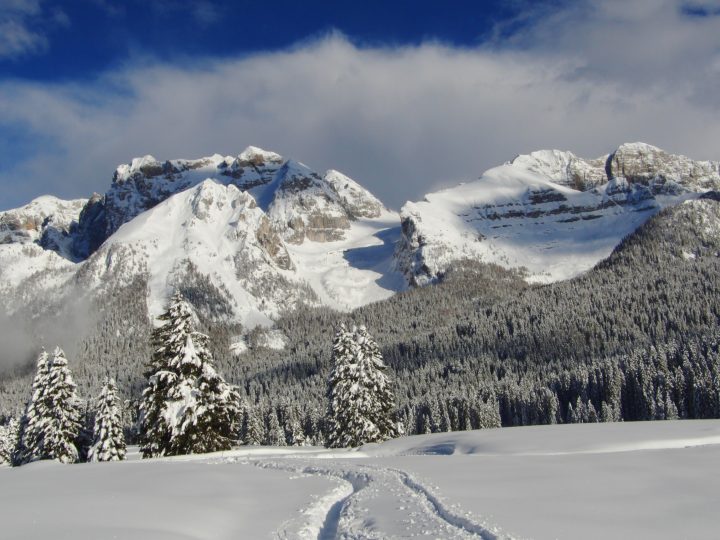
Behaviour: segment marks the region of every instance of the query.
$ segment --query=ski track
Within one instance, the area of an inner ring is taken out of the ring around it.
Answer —
[[[318,475],[334,479],[339,482],[336,488],[304,509],[300,516],[287,521],[275,536],[280,539],[296,540],[361,540],[418,537],[448,539],[468,539],[499,540],[508,536],[500,534],[496,528],[482,525],[470,518],[468,513],[462,513],[456,508],[451,509],[425,486],[402,470],[372,465],[351,463],[346,460],[328,463],[319,466],[293,459],[286,461],[248,461],[255,466],[282,470],[307,475]]]

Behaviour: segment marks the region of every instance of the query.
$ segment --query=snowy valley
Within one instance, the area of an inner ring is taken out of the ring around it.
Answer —
[[[178,538],[217,540],[238,538],[317,539],[344,538],[465,538],[601,539],[612,537],[641,539],[714,538],[717,528],[720,434],[720,420],[529,427],[414,436],[348,451],[302,448],[256,447],[215,454],[141,460],[132,451],[127,462],[66,466],[44,461],[16,469],[0,469],[0,504],[4,510],[1,529],[4,538],[140,538],[151,540]]]
[[[0,537],[15,538],[97,538],[607,538],[708,538],[717,530],[716,466],[720,437],[720,162],[697,162],[638,142],[591,161],[557,150],[532,152],[485,172],[480,178],[391,210],[357,182],[337,171],[318,173],[302,163],[252,146],[237,155],[163,161],[145,155],[117,168],[107,193],[69,202],[44,196],[21,208],[0,212],[0,315],[10,367],[0,374],[0,458],[23,466],[0,468]],[[123,458],[123,463],[58,464]],[[63,438],[49,427],[71,425]]]

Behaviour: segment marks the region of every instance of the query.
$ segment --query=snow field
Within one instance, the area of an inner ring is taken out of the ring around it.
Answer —
[[[1,511],[0,537],[4,539],[68,539],[187,540],[257,539],[275,537],[289,516],[294,516],[314,497],[322,497],[337,484],[326,477],[292,474],[282,471],[265,470],[235,462],[179,461],[157,459],[132,462],[119,462],[65,466],[50,462],[40,462],[17,468],[0,470],[0,505]]]
[[[714,538],[720,524],[717,509],[720,504],[720,420],[539,426],[413,436],[352,449],[244,447],[233,451],[139,461],[131,448],[128,462],[72,465],[41,462],[14,469],[0,469],[1,538],[150,538],[280,538],[287,539],[484,538],[586,539],[604,538]]]

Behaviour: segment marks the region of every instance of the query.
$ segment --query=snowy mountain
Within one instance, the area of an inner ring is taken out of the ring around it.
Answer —
[[[412,284],[432,283],[453,261],[466,258],[499,264],[505,267],[526,269],[529,280],[545,282],[569,278],[587,270],[609,255],[619,241],[664,207],[674,205],[720,187],[720,163],[693,161],[683,156],[670,155],[655,147],[641,143],[621,145],[615,152],[594,160],[585,160],[570,153],[553,150],[521,155],[501,166],[491,169],[475,181],[428,195],[420,202],[407,204],[401,209],[402,237],[395,254],[397,267]]]
[[[399,218],[356,182],[333,169],[322,176],[303,164],[251,146],[236,157],[216,155],[202,159],[159,162],[148,155],[116,168],[110,189],[103,196],[96,194],[86,201],[62,201],[45,196],[27,206],[0,214],[0,271],[6,279],[7,306],[10,312],[52,289],[54,297],[96,296],[130,285],[139,275],[147,280],[148,311],[152,318],[159,314],[172,289],[179,287],[205,310],[206,315],[253,326],[270,324],[280,313],[304,305],[325,305],[344,310],[387,297],[405,286],[401,276],[392,270],[393,239],[397,236]],[[52,278],[41,271],[51,269]]]
[[[14,291],[32,276],[43,271],[54,271],[72,267],[71,258],[73,237],[70,232],[81,210],[88,201],[82,199],[66,201],[50,196],[42,196],[22,207],[0,213],[0,292]]]
[[[46,195],[24,207],[0,213],[0,289],[8,313],[28,306],[41,310],[46,297],[58,304],[81,295],[92,300],[142,279],[146,282],[148,314],[155,318],[173,289],[180,287],[207,316],[250,326],[271,324],[281,313],[305,305],[347,310],[388,297],[407,286],[431,283],[455,261],[467,258],[525,270],[528,280],[546,282],[574,277],[608,256],[619,242],[661,209],[720,188],[720,164],[671,155],[643,143],[621,145],[614,153],[588,161],[568,152],[546,150],[520,156],[471,182],[426,196],[422,202],[407,202],[399,215],[386,209],[380,201],[354,180],[333,169],[321,175],[302,163],[251,146],[238,155],[160,161],[148,155],[117,167],[107,193],[84,200],[64,201]]]

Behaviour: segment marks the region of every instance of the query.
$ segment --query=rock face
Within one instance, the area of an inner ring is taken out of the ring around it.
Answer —
[[[301,244],[306,239],[316,242],[328,242],[344,239],[344,231],[350,228],[350,221],[355,218],[343,204],[340,197],[332,185],[301,163],[288,160],[277,173],[276,186],[268,213],[276,229],[281,232],[286,241],[295,244]]]
[[[384,209],[384,205],[368,191],[349,177],[337,171],[331,169],[325,173],[324,180],[331,185],[340,197],[343,206],[355,217],[361,217],[374,218],[379,217]]]
[[[531,280],[548,281],[568,278],[588,269],[610,253],[620,240],[663,207],[698,197],[709,190],[717,190],[720,183],[720,163],[703,162],[669,154],[655,147],[641,143],[623,144],[608,156],[590,160],[580,158],[569,152],[546,150],[519,156],[502,166],[489,170],[478,180],[447,190],[427,195],[423,202],[406,204],[401,211],[402,236],[395,253],[397,267],[410,283],[420,285],[434,281],[455,259],[470,258],[523,269]]]
[[[684,156],[671,155],[656,147],[641,143],[634,143],[621,145],[616,151],[608,156],[606,166],[606,173],[609,178],[624,178],[631,183],[652,186],[654,192],[661,193],[665,184],[670,183],[678,184],[687,189],[695,191],[708,190],[720,188],[720,162],[700,161],[694,161]]]

